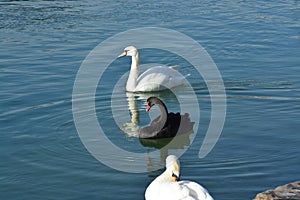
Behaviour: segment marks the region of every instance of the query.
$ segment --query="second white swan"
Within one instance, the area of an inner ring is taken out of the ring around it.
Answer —
[[[177,157],[173,155],[169,155],[166,159],[166,170],[151,183],[147,188],[145,194],[145,199],[148,200],[213,200],[213,198],[204,187],[199,184],[195,182],[189,181],[180,181],[178,180],[180,173],[180,165]]]
[[[124,51],[117,57],[130,56],[132,57],[131,67],[130,71],[126,86],[126,91],[131,92],[143,92],[158,91],[163,90],[169,88],[169,89],[184,84],[185,77],[180,74],[174,67],[169,67],[159,66],[153,67],[149,69],[144,72],[138,77],[139,73],[140,61],[139,54],[137,48],[133,46],[129,46],[124,49]]]

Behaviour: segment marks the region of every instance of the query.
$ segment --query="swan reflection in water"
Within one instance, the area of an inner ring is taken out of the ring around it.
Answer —
[[[183,149],[187,148],[190,144],[190,135],[195,132],[191,131],[190,132],[171,138],[150,139],[145,139],[139,138],[140,143],[144,146],[146,147],[150,147],[154,148],[159,149],[160,155],[158,162],[157,163],[157,158],[155,158],[147,157],[147,161],[148,171],[155,171],[159,169],[163,166],[165,165],[165,160],[169,154],[169,150],[174,150]],[[148,152],[151,150],[147,150]]]
[[[140,112],[138,108],[138,96],[136,96],[136,94],[128,92],[126,92],[126,95],[128,103],[128,108],[130,112],[131,117],[131,121],[120,124],[120,129],[124,132],[127,137],[137,137],[140,127],[139,125],[140,121]]]

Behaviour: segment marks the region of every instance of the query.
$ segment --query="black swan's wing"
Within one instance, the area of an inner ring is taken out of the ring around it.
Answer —
[[[164,126],[164,124],[162,124],[159,120],[160,116],[158,117],[152,121],[150,125],[144,127],[139,130],[139,137],[142,138],[157,138],[157,136],[162,130]]]
[[[167,119],[164,125],[159,121],[159,117],[153,120],[149,126],[144,127],[140,129],[139,136],[141,138],[147,138],[151,139],[160,138],[168,138],[187,133],[192,131],[193,130],[194,122],[191,122],[189,115],[189,114],[185,113],[184,115],[180,115],[180,113],[168,113]]]
[[[195,122],[192,122],[188,113],[183,114],[185,115],[181,115],[181,120],[179,129],[177,135],[183,134],[193,131],[193,129]]]

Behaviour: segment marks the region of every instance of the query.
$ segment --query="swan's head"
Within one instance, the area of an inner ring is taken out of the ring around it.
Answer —
[[[177,157],[173,155],[169,155],[166,159],[166,170],[168,174],[168,176],[169,174],[171,178],[172,176],[172,181],[176,182],[179,181],[180,171],[180,165],[179,161]]]
[[[147,105],[146,112],[148,112],[151,108],[153,105],[158,104],[162,104],[162,102],[159,98],[155,97],[149,97],[147,100]]]
[[[132,46],[129,46],[125,48],[123,52],[124,53],[122,53],[117,57],[130,56],[134,56],[138,55],[138,51],[136,47]]]

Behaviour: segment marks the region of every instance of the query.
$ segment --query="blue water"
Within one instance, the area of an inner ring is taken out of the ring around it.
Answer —
[[[265,1],[207,1],[163,1],[140,2],[136,1],[4,1],[0,2],[0,163],[0,199],[142,199],[147,186],[162,170],[139,173],[128,173],[115,170],[101,163],[90,154],[81,141],[75,126],[72,110],[72,97],[73,87],[77,72],[86,56],[99,44],[109,37],[126,30],[144,27],[162,27],[178,31],[192,38],[202,45],[216,63],[224,81],[227,97],[227,107],[226,120],[221,136],[212,151],[203,160],[197,156],[209,123],[211,106],[209,94],[204,80],[193,74],[187,78],[198,96],[201,113],[201,119],[193,142],[184,146],[188,150],[180,157],[182,178],[197,181],[207,188],[215,199],[252,199],[258,192],[299,179],[300,157],[300,51],[299,2],[290,0],[273,2]],[[137,152],[153,151],[153,148],[143,146],[131,129],[126,135],[118,126],[118,122],[112,119],[111,103],[113,86],[121,76],[129,70],[130,60],[126,58],[114,61],[106,73],[106,77],[97,89],[95,100],[97,117],[111,141],[125,150]],[[166,65],[179,65],[182,73],[189,73],[192,68],[186,60],[162,51],[157,52],[152,49],[141,50],[141,63],[162,63]],[[145,111],[145,95],[135,95],[141,126],[149,123],[149,116]],[[158,94],[166,103],[170,111],[178,111],[177,99],[172,93],[163,92]],[[125,91],[117,93],[116,108],[129,113]],[[187,105],[191,106],[188,100],[190,95],[186,93]]]

